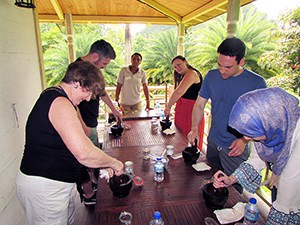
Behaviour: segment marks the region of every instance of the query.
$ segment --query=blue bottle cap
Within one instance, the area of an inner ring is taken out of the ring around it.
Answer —
[[[159,157],[157,158],[155,159],[157,160],[161,160],[163,158]]]
[[[254,198],[250,198],[249,201],[251,204],[256,204],[257,202],[258,201]]]
[[[160,219],[161,217],[161,213],[159,211],[155,211],[153,215],[153,218],[156,219]]]

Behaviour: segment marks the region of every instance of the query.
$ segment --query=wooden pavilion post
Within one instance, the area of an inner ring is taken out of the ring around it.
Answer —
[[[67,37],[67,41],[69,53],[69,63],[74,62],[76,57],[73,41],[74,32],[73,31],[73,26],[72,15],[70,14],[65,14],[65,21]]]
[[[227,37],[232,37],[236,35],[237,28],[237,24],[239,19],[240,7],[240,0],[228,0],[228,4],[227,19]]]
[[[130,28],[130,24],[126,23],[128,24],[125,24],[125,64],[126,66],[131,64],[131,39]]]
[[[178,32],[178,42],[177,51],[178,55],[184,55],[184,43],[185,29],[185,25],[183,23],[179,23],[177,26]]]

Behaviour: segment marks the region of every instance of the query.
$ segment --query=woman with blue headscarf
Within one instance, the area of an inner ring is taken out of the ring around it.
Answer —
[[[245,140],[253,141],[253,145],[252,152],[248,160],[240,165],[236,171],[231,175],[218,178],[218,175],[224,172],[218,171],[214,176],[214,185],[216,188],[223,187],[227,187],[237,182],[241,184],[245,189],[252,193],[256,191],[260,184],[262,179],[261,172],[267,164],[271,165],[272,175],[270,179],[269,187],[278,187],[277,198],[272,204],[266,224],[295,225],[300,223],[300,172],[299,168],[300,158],[300,122],[299,118],[300,114],[299,102],[297,98],[289,94],[280,88],[275,87],[256,90],[242,95],[237,101],[232,109],[229,120],[228,125],[244,135]]]

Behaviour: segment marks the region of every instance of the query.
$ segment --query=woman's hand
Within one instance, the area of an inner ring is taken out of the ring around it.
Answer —
[[[116,176],[120,176],[124,171],[124,164],[120,161],[115,159],[115,160],[112,165],[111,168]]]
[[[269,186],[272,190],[273,187],[276,187],[277,189],[279,181],[280,178],[281,177],[273,173],[272,174],[269,181]]]
[[[102,178],[106,179],[107,182],[109,182],[109,179],[114,175],[114,171],[110,168],[105,168],[107,169],[102,169],[98,172],[100,173],[99,177]]]
[[[231,175],[232,176],[228,176],[221,171],[220,170],[216,172],[213,176],[213,185],[216,189],[217,188],[227,187],[235,183],[236,181],[236,180],[235,176]]]
[[[164,113],[165,117],[170,116],[170,108],[166,106],[165,110],[164,108]]]

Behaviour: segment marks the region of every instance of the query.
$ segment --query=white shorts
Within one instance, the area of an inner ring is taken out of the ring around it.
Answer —
[[[77,192],[75,183],[69,183],[57,181],[37,176],[29,176],[19,172],[16,179],[17,195],[20,202],[26,213],[29,225],[69,225],[74,222],[75,208],[75,200]]]

